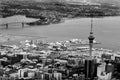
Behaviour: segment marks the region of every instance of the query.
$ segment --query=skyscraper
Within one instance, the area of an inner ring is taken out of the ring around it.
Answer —
[[[93,80],[95,76],[96,78],[97,76],[97,69],[96,60],[92,59],[86,59],[85,62],[85,77],[86,79],[84,80]]]

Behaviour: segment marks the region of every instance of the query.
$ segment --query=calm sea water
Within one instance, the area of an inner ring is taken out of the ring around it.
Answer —
[[[4,29],[4,26],[0,26],[0,33],[10,34],[23,35],[37,36],[44,37],[48,37],[46,38],[42,38],[40,39],[52,42],[58,41],[71,39],[74,38],[88,39],[90,28],[90,18],[76,18],[78,19],[73,19],[67,20],[63,23],[56,24],[52,24],[44,26],[27,26],[23,29],[21,28],[21,24],[11,24],[9,25],[9,29]],[[93,27],[94,35],[96,40],[102,43],[103,44],[95,45],[95,47],[100,47],[112,49],[116,50],[120,50],[120,17],[118,16],[116,17],[112,17],[98,18],[94,18],[94,29]],[[25,17],[19,16],[12,16],[15,18],[4,18],[4,22],[1,18],[0,24],[11,21],[13,22],[17,20],[19,21],[26,20],[30,20],[30,19]],[[27,40],[27,37],[26,38]]]

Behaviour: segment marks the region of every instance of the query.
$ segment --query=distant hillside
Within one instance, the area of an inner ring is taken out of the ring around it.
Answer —
[[[113,5],[120,6],[120,0],[0,0],[1,1],[22,1],[35,2],[33,1],[42,2],[87,2],[96,3],[105,4],[109,4]]]
[[[120,6],[120,0],[91,0],[92,2],[104,4],[109,4],[113,5]]]

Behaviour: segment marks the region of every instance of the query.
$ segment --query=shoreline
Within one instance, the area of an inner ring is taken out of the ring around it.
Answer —
[[[53,42],[45,40],[39,38],[34,38],[34,37],[27,37],[27,38],[22,36],[22,37],[21,36],[9,36],[8,38],[11,38],[8,42],[8,39],[7,39],[2,42],[1,42],[1,40],[0,40],[0,45],[16,45],[19,46],[21,41],[25,41],[25,40],[40,40],[40,41],[48,42],[48,43],[56,43],[56,42],[61,42],[61,41],[53,41]],[[120,50],[115,50],[107,47],[93,46],[93,48],[98,48],[98,49],[106,49],[106,50],[111,50],[115,52],[119,52]],[[81,39],[81,40],[85,40],[86,41],[85,39]],[[0,35],[0,39],[2,39]],[[64,40],[64,41],[68,41],[68,40]],[[77,38],[74,38],[77,39]],[[69,39],[72,40],[72,39]],[[97,44],[100,45],[100,44]],[[13,38],[15,38],[13,39]],[[63,41],[62,41],[63,42]],[[88,45],[87,45],[88,46]]]

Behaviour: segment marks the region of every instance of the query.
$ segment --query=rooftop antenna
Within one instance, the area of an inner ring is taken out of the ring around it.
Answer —
[[[93,16],[91,19],[91,33],[93,33]]]

